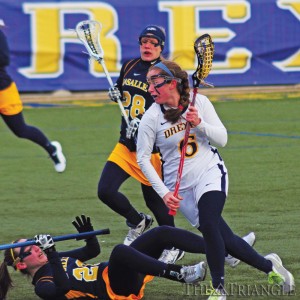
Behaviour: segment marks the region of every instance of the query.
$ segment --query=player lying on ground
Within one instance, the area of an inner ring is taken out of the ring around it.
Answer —
[[[164,263],[158,260],[163,250],[167,247],[177,247],[191,253],[197,253],[199,249],[203,248],[202,241],[197,235],[184,230],[168,226],[161,226],[153,229],[140,236],[129,246],[121,244],[114,247],[110,256],[109,261],[96,264],[88,264],[84,262],[97,256],[100,252],[100,246],[96,236],[87,239],[84,247],[65,252],[57,252],[52,237],[48,235],[35,235],[36,245],[5,250],[4,261],[0,269],[1,299],[4,299],[12,283],[8,272],[7,265],[31,277],[37,295],[43,299],[51,300],[72,299],[76,298],[85,299],[142,299],[146,283],[152,280],[153,276],[161,277],[185,283],[196,284],[204,279],[206,274],[206,263],[202,262],[192,266],[182,266]],[[83,216],[77,217],[73,224],[79,232],[94,231],[90,219]],[[16,242],[22,242],[27,240],[22,239]]]

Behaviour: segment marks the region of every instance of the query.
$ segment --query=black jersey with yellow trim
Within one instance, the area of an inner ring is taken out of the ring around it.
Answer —
[[[12,79],[11,78],[7,73],[5,69],[9,64],[10,62],[10,56],[9,49],[6,36],[5,36],[4,32],[0,29],[0,90],[4,90],[5,89],[12,83]]]
[[[47,254],[48,262],[36,271],[31,282],[35,287],[35,292],[40,298],[50,300],[75,299],[109,299],[106,292],[106,287],[102,276],[102,272],[108,264],[105,262],[97,264],[87,264],[85,262],[98,256],[101,252],[100,245],[96,236],[86,240],[86,246],[67,251],[60,252],[52,251]]]
[[[154,101],[152,97],[148,92],[148,84],[146,78],[147,73],[150,67],[160,61],[160,59],[155,60],[150,62],[144,61],[140,58],[136,58],[128,61],[124,63],[121,69],[120,75],[116,83],[116,85],[120,91],[124,99],[123,105],[126,112],[130,121],[140,114],[144,114],[145,111],[152,105]],[[123,117],[121,126],[119,142],[123,144],[131,151],[136,151],[135,143],[133,139],[126,139],[126,131],[127,125]]]
[[[70,257],[59,257],[57,263],[62,265],[64,271],[67,276],[67,284],[57,278],[64,274],[59,274],[61,268],[60,267],[56,269],[55,264],[51,263],[47,263],[36,272],[32,282],[35,287],[35,293],[43,299],[63,300],[66,299],[109,299],[106,289],[105,283],[102,277],[102,272],[108,263],[90,264],[83,263],[77,259]]]

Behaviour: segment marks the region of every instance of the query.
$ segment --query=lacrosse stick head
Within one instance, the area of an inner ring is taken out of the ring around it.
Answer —
[[[76,29],[75,29],[78,37],[84,45],[86,48],[90,56],[91,57],[98,61],[103,59],[104,53],[103,49],[100,43],[100,34],[102,27],[101,23],[98,22],[94,20],[86,20],[80,22],[76,25]]]
[[[194,49],[197,56],[198,61],[198,65],[196,71],[192,74],[193,84],[194,88],[198,87],[200,84],[206,86],[213,87],[213,85],[209,83],[204,81],[204,80],[208,75],[212,67],[213,58],[214,54],[214,43],[213,43],[210,35],[209,34],[205,34],[197,38],[197,39],[194,44]]]

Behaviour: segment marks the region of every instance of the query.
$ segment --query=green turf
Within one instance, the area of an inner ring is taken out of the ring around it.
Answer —
[[[0,149],[1,191],[1,223],[0,232],[2,245],[20,237],[31,237],[39,233],[49,233],[53,235],[61,235],[75,232],[71,224],[72,219],[77,215],[83,213],[91,216],[95,229],[110,228],[112,234],[99,237],[102,247],[102,254],[98,260],[107,260],[110,252],[115,244],[122,242],[127,232],[124,219],[114,213],[97,199],[97,184],[101,171],[110,152],[113,148],[118,138],[120,115],[117,105],[106,105],[98,107],[80,107],[25,109],[24,114],[28,124],[39,126],[50,138],[61,142],[68,161],[66,173],[60,174],[56,173],[44,150],[27,141],[18,139],[9,132],[4,123],[0,122],[1,145]],[[229,140],[227,146],[220,150],[229,171],[230,182],[229,195],[223,215],[236,233],[242,235],[254,230],[257,236],[256,249],[264,255],[270,252],[276,252],[281,256],[285,265],[295,275],[298,286],[300,269],[299,254],[300,247],[299,236],[300,220],[299,216],[300,182],[299,164],[300,138],[300,99],[285,99],[268,101],[216,102],[215,107],[229,132]],[[249,299],[266,299],[256,294],[261,293],[261,286],[266,286],[266,275],[246,265],[242,263],[234,270],[226,266],[226,283],[232,283],[235,295],[228,299],[237,299],[238,289],[241,295],[251,293]],[[174,282],[158,278],[146,286],[145,299],[207,299],[201,293],[200,289],[193,290]],[[30,281],[16,272],[12,272],[16,288],[8,295],[10,300],[24,300],[36,299]],[[122,190],[131,200],[137,209],[149,213],[144,204],[139,184],[131,178],[122,186]],[[80,241],[66,241],[57,244],[58,250],[65,250],[81,245]],[[196,232],[179,213],[176,217],[176,225]],[[195,262],[206,257],[187,254],[182,262],[186,264]],[[267,299],[282,299],[283,296],[272,296]],[[203,285],[209,285],[210,275]]]

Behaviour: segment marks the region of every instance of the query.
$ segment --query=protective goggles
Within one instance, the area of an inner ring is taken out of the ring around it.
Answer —
[[[155,38],[141,37],[139,40],[139,44],[142,45],[144,45],[148,43],[155,47],[157,47],[161,45],[161,43]]]
[[[10,249],[11,256],[13,261],[11,264],[15,269],[17,269],[16,266],[18,262],[21,262],[25,259],[24,258],[32,254],[31,252],[32,248],[32,245],[27,252],[26,250],[25,252],[25,247],[21,247],[20,250],[20,252],[18,257],[15,257],[13,250],[13,248]],[[15,243],[17,242],[12,242]]]
[[[25,257],[26,259],[26,257],[31,255],[32,254],[31,249],[32,251],[32,246],[29,247],[31,248],[27,249],[29,250],[25,252],[25,247],[21,247],[20,252],[18,258],[19,256],[21,263]]]
[[[154,75],[150,77],[147,77],[147,82],[150,86],[151,83],[155,88],[158,88],[162,86],[167,83],[169,83],[173,80],[178,81],[176,82],[181,83],[181,79],[179,78],[169,76],[158,74],[159,75]]]

